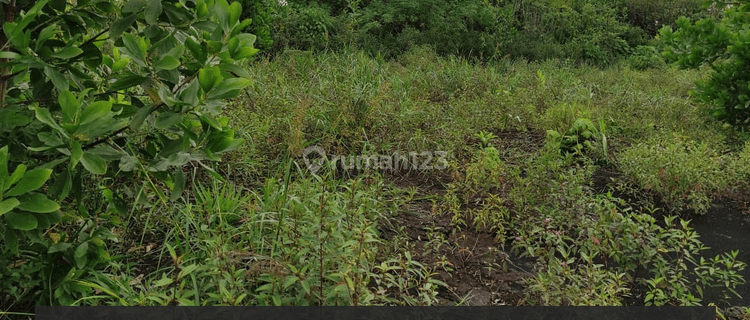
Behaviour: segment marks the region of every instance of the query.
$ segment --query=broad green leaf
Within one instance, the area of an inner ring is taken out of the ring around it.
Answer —
[[[66,59],[66,60],[77,56],[84,52],[83,51],[83,50],[77,47],[69,46],[70,47],[65,47],[59,51],[51,55],[52,57],[62,59]]]
[[[49,247],[48,252],[49,254],[59,252],[65,251],[70,248],[73,244],[69,242],[59,242]]]
[[[27,168],[27,166],[23,164],[19,164],[15,169],[13,173],[10,176],[5,182],[3,188],[5,190],[7,190],[11,186],[17,182],[23,177],[26,172]]]
[[[58,200],[61,200],[67,197],[72,187],[72,179],[69,168],[64,168],[62,172],[56,178],[53,184],[50,188],[50,195],[54,197]]]
[[[35,169],[25,173],[16,186],[5,194],[6,197],[11,197],[27,193],[27,192],[34,191],[40,188],[49,178],[52,170],[48,169]]]
[[[221,72],[219,68],[215,66],[212,67],[201,69],[198,76],[199,82],[204,92],[209,92],[221,79]]]
[[[148,2],[149,1],[143,0],[130,0],[125,3],[122,8],[122,13],[131,13],[140,11]]]
[[[45,108],[35,107],[35,111],[36,117],[39,121],[51,127],[59,132],[67,139],[69,134],[61,127],[60,127],[52,117],[49,111]]]
[[[230,30],[229,21],[229,5],[226,0],[217,0],[215,3],[214,11],[224,32],[226,33]]]
[[[191,37],[187,37],[185,41],[185,44],[187,48],[190,52],[193,57],[198,63],[203,64],[205,61],[207,57],[207,53],[206,52],[201,45],[197,43]]]
[[[205,2],[206,1],[198,1],[198,2],[196,6],[196,10],[197,16],[199,19],[204,17],[210,13],[210,12]]]
[[[165,55],[158,61],[153,64],[154,69],[159,70],[171,70],[176,68],[180,66],[180,64],[179,60],[171,56]]]
[[[240,91],[250,84],[250,80],[246,79],[238,78],[232,78],[230,79],[226,79],[220,83],[216,87],[216,91],[212,92],[209,96],[213,99],[226,99],[236,97]]]
[[[0,59],[7,59],[11,60],[20,58],[22,56],[17,53],[10,51],[0,51]]]
[[[135,168],[137,163],[137,159],[135,157],[131,156],[122,156],[119,162],[119,167],[121,171],[128,172],[133,171]]]
[[[125,76],[118,78],[114,83],[110,85],[110,89],[116,91],[127,89],[136,86],[143,84],[149,78],[128,72]]]
[[[0,216],[4,215],[5,213],[9,212],[20,204],[20,201],[15,198],[8,198],[0,202]]]
[[[13,211],[6,213],[3,217],[10,227],[14,229],[25,231],[33,230],[38,226],[38,222],[35,216],[29,213],[25,213]]]
[[[66,123],[74,123],[79,110],[80,106],[75,96],[69,91],[62,91],[58,97],[58,101],[61,107],[63,116],[63,121]]]
[[[107,167],[106,161],[100,156],[92,153],[88,151],[85,151],[82,156],[81,161],[84,167],[90,172],[94,174],[100,175],[106,173]]]
[[[70,158],[71,164],[71,168],[75,168],[80,160],[81,160],[83,153],[82,147],[79,141],[74,140],[72,141],[71,142],[71,153]]]
[[[91,69],[96,69],[102,64],[104,56],[98,46],[93,43],[88,43],[81,47],[83,53],[76,59],[80,59],[83,63],[84,62],[87,67]]]
[[[178,104],[182,104],[182,101],[175,97],[171,90],[169,89],[165,86],[160,84],[158,87],[158,91],[157,92],[159,99],[163,102],[168,106],[171,107]]]
[[[186,178],[184,173],[182,167],[177,167],[174,174],[173,187],[170,198],[171,201],[175,201],[180,198],[184,190],[186,183]]]
[[[47,77],[50,78],[55,87],[62,91],[67,91],[69,87],[69,83],[65,76],[56,70],[48,66],[44,67],[44,72]]]
[[[88,242],[82,242],[76,249],[74,253],[74,257],[76,264],[78,268],[82,268],[85,267],[88,261],[87,256],[88,249],[89,247]]]
[[[60,206],[56,202],[49,199],[45,195],[38,193],[32,193],[19,197],[20,204],[16,208],[23,210],[36,213],[48,213],[56,211],[60,209]]]
[[[137,18],[137,14],[132,14],[121,18],[115,21],[110,29],[110,37],[114,39],[119,38],[123,33],[126,30],[133,25]]]
[[[137,62],[142,65],[146,54],[146,45],[145,41],[141,38],[136,38],[133,34],[125,33],[122,37],[125,51]]]
[[[182,115],[178,113],[170,112],[162,112],[156,118],[154,126],[159,129],[165,129],[169,128],[182,121]]]
[[[198,79],[193,79],[185,88],[185,89],[180,92],[179,97],[180,100],[190,106],[193,106],[199,103],[199,97],[200,85]]]
[[[138,131],[141,126],[143,122],[153,110],[156,106],[152,104],[152,105],[145,106],[140,108],[136,114],[132,118],[130,126],[133,131]]]
[[[162,10],[162,5],[161,0],[149,0],[146,8],[145,15],[145,19],[148,24],[152,24],[156,22],[158,18],[161,14],[163,9]]]
[[[228,8],[228,26],[230,29],[234,27],[239,21],[240,16],[242,12],[242,8],[240,3],[238,2],[233,2]]]
[[[103,117],[111,111],[112,107],[112,103],[108,101],[99,101],[92,103],[88,106],[84,110],[81,114],[78,121],[80,125],[84,125],[97,120]]]
[[[53,131],[51,132],[41,132],[37,135],[38,139],[50,147],[57,147],[63,144],[64,143],[61,138],[60,140],[60,136]]]
[[[36,228],[45,230],[51,227],[51,222],[49,218],[52,215],[49,213],[33,213],[32,211],[32,215],[34,215],[38,222],[38,227]]]

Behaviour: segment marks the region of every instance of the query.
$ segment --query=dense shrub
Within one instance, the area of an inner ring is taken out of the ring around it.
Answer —
[[[622,0],[619,6],[626,12],[626,21],[630,24],[640,28],[652,36],[656,35],[661,27],[672,25],[681,16],[693,17],[697,19],[705,17],[709,12],[701,7],[704,0],[664,0],[660,1],[642,0]]]
[[[427,0],[409,1],[391,1],[375,0],[362,9],[357,26],[357,42],[372,52],[383,52],[389,55],[403,53],[414,45],[430,45],[440,54],[454,54],[463,56],[490,57],[500,54],[499,49],[510,40],[513,33],[510,23],[512,19],[511,12],[505,8],[477,0],[462,0],[440,1]]]
[[[660,40],[665,47],[663,54],[667,61],[675,63],[681,68],[691,68],[695,69],[705,66],[711,67],[711,75],[705,80],[698,82],[693,94],[699,101],[707,103],[712,114],[720,120],[741,127],[747,127],[750,123],[750,54],[750,38],[748,34],[748,25],[750,21],[750,1],[744,0],[724,12],[725,17],[721,20],[709,18],[692,23],[689,19],[682,17],[676,22],[677,30],[667,26],[660,30]],[[720,9],[723,2],[715,1],[713,5]]]

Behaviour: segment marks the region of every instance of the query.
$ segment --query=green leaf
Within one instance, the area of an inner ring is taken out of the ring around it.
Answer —
[[[198,1],[198,2],[196,6],[196,10],[197,16],[199,19],[204,17],[210,13],[210,12],[205,2],[206,1]]]
[[[185,87],[186,88],[179,93],[179,98],[182,102],[187,104],[191,106],[197,105],[199,101],[199,97],[200,85],[198,79],[194,79]]]
[[[133,156],[123,156],[119,161],[119,169],[125,172],[129,172],[134,170],[136,166],[137,162],[137,158]]]
[[[63,143],[58,134],[54,132],[40,132],[37,136],[41,142],[45,143],[47,146],[52,147],[56,147],[62,145]]]
[[[35,114],[37,119],[41,122],[48,125],[62,134],[65,138],[69,138],[67,132],[61,127],[60,127],[52,117],[49,111],[45,108],[35,107]]]
[[[4,191],[6,189],[5,185],[8,178],[8,169],[7,165],[8,157],[8,147],[7,145],[0,148],[0,192]]]
[[[122,13],[131,13],[140,11],[147,3],[147,1],[143,0],[130,0],[123,5],[122,9]]]
[[[144,60],[146,53],[146,45],[145,41],[141,38],[137,38],[133,35],[129,33],[125,33],[122,37],[125,51],[137,62],[142,65],[144,65]]]
[[[79,110],[80,106],[75,96],[69,91],[64,91],[59,94],[58,101],[61,107],[63,116],[63,121],[66,123],[74,123]]]
[[[204,92],[209,92],[221,79],[221,72],[219,68],[215,66],[211,67],[202,69],[199,72],[198,79],[201,86]]]
[[[126,89],[143,84],[149,78],[128,72],[127,74],[120,78],[115,81],[110,87],[111,90],[117,91]]]
[[[241,78],[232,78],[230,79],[226,79],[217,86],[217,90],[209,96],[213,99],[226,99],[236,97],[239,93],[239,92],[250,84],[250,80]]]
[[[18,255],[19,251],[19,245],[18,241],[19,237],[16,231],[11,229],[6,229],[5,232],[5,244],[12,254],[17,255]]]
[[[0,202],[0,216],[4,215],[5,213],[9,212],[20,204],[20,201],[15,198],[8,198]]]
[[[74,257],[76,264],[78,268],[82,268],[85,267],[88,261],[87,256],[88,249],[89,247],[88,242],[82,242],[76,249],[74,253]]]
[[[238,2],[233,2],[228,8],[228,26],[230,29],[234,27],[239,21],[240,16],[242,12],[242,8],[240,3]]]
[[[45,66],[44,68],[44,72],[47,77],[50,78],[56,88],[61,91],[67,91],[69,87],[68,80],[64,76],[64,75],[59,72],[51,67]]]
[[[156,118],[154,126],[159,129],[165,129],[169,128],[182,121],[182,115],[178,113],[170,112],[163,112]]]
[[[11,60],[20,58],[22,56],[17,53],[10,51],[0,51],[0,59],[7,59]]]
[[[72,187],[72,179],[69,168],[64,168],[62,172],[56,178],[54,184],[50,188],[50,195],[53,195],[57,200],[61,200],[67,197]]]
[[[75,140],[71,141],[71,157],[70,155],[71,163],[71,168],[75,168],[80,160],[81,160],[83,153],[83,151],[80,142],[79,142]]]
[[[90,172],[94,174],[100,175],[106,173],[107,167],[106,161],[100,156],[87,151],[82,154],[81,162],[86,169]]]
[[[80,125],[84,125],[94,121],[98,120],[106,115],[111,112],[112,103],[108,101],[98,101],[89,105],[81,114],[78,121]]]
[[[49,247],[48,252],[49,254],[59,252],[65,251],[70,248],[73,244],[68,242],[59,242]]]
[[[110,29],[110,38],[115,39],[120,38],[123,34],[123,32],[133,25],[137,18],[137,14],[133,14],[119,19],[113,23]]]
[[[174,181],[174,185],[171,193],[170,200],[175,201],[180,198],[184,190],[186,183],[186,178],[181,166],[175,169],[173,183]]]
[[[3,188],[5,190],[7,190],[12,185],[19,181],[24,175],[26,173],[27,167],[27,166],[23,164],[19,164],[9,178],[5,182]]]
[[[185,44],[187,48],[190,52],[193,57],[198,63],[203,64],[205,61],[207,57],[207,53],[206,52],[201,45],[196,42],[190,37],[189,37],[185,39]]]
[[[226,33],[230,30],[229,21],[229,5],[226,0],[217,0],[214,9],[214,11],[224,32]]]
[[[161,0],[150,0],[147,5],[145,15],[145,19],[148,24],[153,24],[157,21],[158,17],[162,14],[162,9],[163,11]]]
[[[155,107],[155,105],[150,105],[142,107],[141,107],[136,114],[132,118],[130,126],[133,131],[138,131],[142,124]]]
[[[27,193],[27,192],[34,191],[40,188],[49,178],[53,170],[47,169],[35,169],[25,173],[16,186],[5,194],[6,197],[11,197]]]
[[[69,46],[70,47],[65,47],[59,51],[55,53],[54,52],[51,56],[55,58],[64,59],[68,60],[69,59],[77,56],[84,52],[83,51],[83,50],[77,47]]]
[[[49,199],[45,195],[38,193],[32,193],[23,196],[19,198],[20,203],[16,208],[23,210],[36,213],[48,213],[56,211],[60,209],[60,206],[56,202]]]
[[[173,57],[165,55],[158,61],[153,64],[154,69],[159,70],[171,70],[176,68],[180,66],[180,64],[179,60]]]
[[[33,230],[38,226],[38,222],[35,216],[29,213],[21,213],[13,211],[7,213],[3,216],[6,221],[11,228],[14,229],[25,231]]]

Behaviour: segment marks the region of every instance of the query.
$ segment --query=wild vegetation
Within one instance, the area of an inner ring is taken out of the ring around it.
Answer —
[[[750,3],[741,0],[726,11],[719,2],[622,0],[502,1],[312,1],[242,1],[230,4],[224,0],[32,1],[0,1],[5,20],[0,45],[0,317],[29,318],[35,305],[715,305],[718,317],[750,318],[746,278],[749,247],[731,248],[710,256],[692,221],[707,215],[728,215],[745,222],[750,189],[750,137],[747,133],[747,22]],[[320,170],[310,170],[307,150],[315,145],[327,155]],[[395,152],[408,160],[363,167],[361,161],[396,159]],[[717,202],[738,210],[712,211]]]

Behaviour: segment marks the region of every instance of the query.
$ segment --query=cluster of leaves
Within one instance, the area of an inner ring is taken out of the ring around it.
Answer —
[[[230,150],[241,142],[220,115],[224,100],[235,97],[250,82],[248,73],[237,63],[257,53],[253,46],[256,36],[242,32],[251,21],[240,21],[241,5],[223,0],[171,1],[118,1],[98,0],[70,2],[55,0],[36,1],[4,1],[0,4],[5,21],[0,39],[0,134],[2,177],[14,167],[13,174],[3,180],[0,230],[9,245],[0,249],[3,260],[23,253],[25,264],[43,263],[45,267],[40,277],[46,289],[32,294],[46,303],[71,303],[75,294],[90,289],[78,285],[73,289],[57,290],[96,267],[87,257],[108,258],[102,241],[110,238],[99,225],[109,219],[97,220],[101,209],[84,202],[86,196],[100,192],[85,182],[90,175],[98,176],[99,186],[116,212],[127,211],[127,197],[117,185],[130,178],[163,203],[180,197],[187,182],[182,167],[187,164],[200,165],[210,170],[207,162],[220,160],[220,153]],[[70,237],[62,230],[44,230],[60,222],[58,201],[68,220],[82,223]],[[46,196],[36,192],[49,180]],[[56,253],[71,258],[60,260],[49,259]],[[8,264],[2,263],[2,274],[9,273]]]
[[[727,9],[725,1],[713,1],[711,5],[724,12],[723,19],[707,18],[693,23],[685,16],[677,20],[675,31],[669,26],[660,29],[660,40],[664,47],[663,56],[668,62],[675,63],[681,68],[698,68],[705,65],[711,68],[711,75],[706,80],[697,82],[693,95],[700,101],[707,103],[713,116],[732,125],[747,127],[750,122],[750,73],[748,69],[750,65],[750,37],[747,32],[750,21],[750,1],[742,0]]]
[[[563,135],[554,130],[547,130],[547,141],[555,146],[559,146],[560,151],[565,154],[588,155],[597,160],[602,160],[606,161],[608,148],[607,139],[604,133],[605,127],[603,120],[600,123],[600,128],[597,128],[591,120],[584,118],[578,118],[572,125]]]

